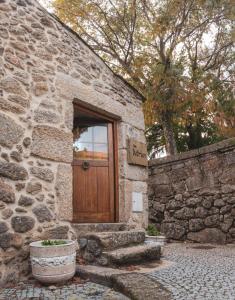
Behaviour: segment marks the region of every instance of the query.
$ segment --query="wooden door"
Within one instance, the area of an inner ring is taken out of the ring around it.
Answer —
[[[109,122],[105,122],[101,120],[94,120],[90,119],[75,122],[74,131],[74,142],[73,147],[74,151],[73,170],[73,222],[85,223],[114,222],[115,211],[114,208],[114,164],[113,129],[113,124]]]

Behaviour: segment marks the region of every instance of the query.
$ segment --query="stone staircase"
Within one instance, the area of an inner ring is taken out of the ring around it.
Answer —
[[[96,232],[104,232],[117,231],[121,231],[130,230],[129,226],[127,224],[123,223],[80,223],[73,223],[73,228],[75,231],[78,239],[85,234],[91,232],[95,233]]]
[[[110,224],[75,224],[74,227],[77,233],[79,246],[80,255],[87,263],[104,266],[115,266],[126,265],[134,263],[139,263],[151,260],[159,260],[161,253],[161,247],[155,243],[145,243],[145,230],[131,230],[126,224],[120,223],[112,223]]]

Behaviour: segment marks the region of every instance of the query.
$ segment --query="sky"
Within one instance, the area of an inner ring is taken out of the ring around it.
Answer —
[[[51,2],[51,0],[38,0],[39,3],[44,7],[50,11],[52,10],[48,8],[48,4],[52,3]]]
[[[41,5],[45,6],[47,1],[45,0],[38,0]]]

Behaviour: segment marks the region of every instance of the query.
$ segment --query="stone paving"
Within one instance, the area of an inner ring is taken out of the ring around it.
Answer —
[[[74,284],[58,287],[54,290],[44,287],[38,287],[31,284],[27,284],[22,287],[10,288],[3,289],[0,293],[0,300],[30,300],[28,299],[37,300],[102,300],[127,300],[130,299],[121,294],[116,292],[111,289],[101,285],[89,282],[82,284]]]
[[[183,300],[235,300],[235,245],[218,246],[214,245],[185,244],[181,243],[173,243],[165,246],[163,250],[163,263],[151,272],[145,272],[145,274],[160,283],[165,288],[172,293],[172,296],[161,299]],[[37,300],[128,300],[129,298],[107,287],[97,284],[89,282],[85,282],[81,284],[73,283],[60,287],[50,288],[29,284],[20,285],[14,288],[5,288],[0,291],[0,300],[29,300],[27,299]],[[148,295],[148,288],[143,286],[144,295]],[[156,296],[150,299],[159,299],[156,288]]]
[[[219,246],[207,245],[209,249],[200,249],[198,248],[206,245],[192,244],[173,244],[165,245],[163,252],[163,259],[175,262],[167,267],[156,270],[150,275],[156,279],[172,292],[174,300],[235,300],[235,245]]]

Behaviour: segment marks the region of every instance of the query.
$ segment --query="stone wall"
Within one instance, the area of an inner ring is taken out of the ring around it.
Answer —
[[[150,161],[149,166],[149,216],[150,222],[155,223],[158,228],[170,239],[183,241],[187,240],[206,243],[206,242],[229,243],[235,241],[235,137],[213,145],[176,155],[177,156],[163,158]]]
[[[121,117],[118,130],[119,149],[120,221],[139,227],[145,226],[147,222],[147,168],[127,165],[127,137],[130,136],[145,143],[142,103],[141,96],[108,68],[105,64],[81,39],[48,13],[34,0],[0,0],[0,7],[0,283],[17,280],[20,275],[28,275],[28,244],[33,240],[45,238],[73,238],[73,231],[70,224],[72,217],[72,154],[73,102],[79,100]],[[132,213],[131,191],[144,192],[144,213]]]

